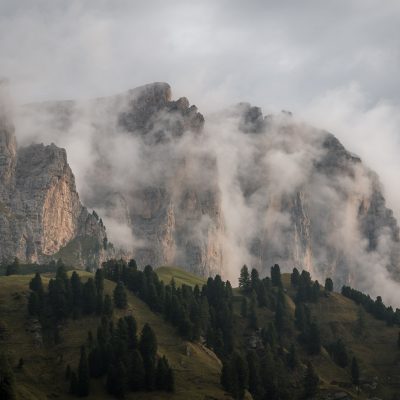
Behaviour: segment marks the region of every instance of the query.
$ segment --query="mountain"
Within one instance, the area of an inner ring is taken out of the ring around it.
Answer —
[[[63,101],[27,105],[19,109],[16,119],[23,142],[45,139],[62,145],[71,150],[79,177],[81,196],[88,207],[95,208],[104,219],[111,241],[121,246],[142,265],[184,265],[188,270],[204,276],[219,273],[235,277],[240,266],[244,263],[255,266],[262,272],[278,261],[285,271],[295,266],[304,267],[320,280],[332,275],[337,285],[356,282],[373,293],[379,292],[388,280],[399,278],[399,228],[391,210],[387,208],[379,178],[355,155],[346,150],[334,135],[306,124],[287,112],[264,116],[260,108],[243,103],[204,117],[184,98],[171,100],[171,87],[165,83],[153,83],[115,96],[87,101]],[[394,302],[398,298],[386,291]]]
[[[76,189],[74,176],[68,163],[66,150],[53,145],[34,144],[26,147],[17,147],[14,125],[4,82],[0,87],[0,260],[11,260],[16,257],[25,262],[45,262],[60,253],[68,246],[74,248],[73,261],[79,265],[97,265],[107,252],[107,237],[103,223],[94,214],[90,214],[86,208],[82,206]]]

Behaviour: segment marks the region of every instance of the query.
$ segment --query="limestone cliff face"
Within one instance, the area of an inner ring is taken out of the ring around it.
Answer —
[[[79,242],[79,238],[91,238],[96,245],[92,252],[94,256],[91,261],[95,262],[96,256],[99,260],[105,252],[103,243],[106,238],[105,227],[81,205],[76,189],[74,176],[68,164],[65,150],[57,147],[53,144],[46,146],[39,144],[17,149],[13,126],[10,119],[10,113],[7,109],[2,95],[3,102],[0,106],[0,201],[0,259],[8,260],[17,256],[22,262],[43,262],[54,256],[57,257],[61,251],[73,241]],[[77,252],[74,262],[85,265],[88,261],[82,252]]]
[[[366,278],[368,271],[387,271],[397,279],[400,271],[400,249],[398,224],[386,205],[378,177],[364,165],[358,157],[348,152],[332,134],[308,126],[298,121],[288,112],[264,117],[260,108],[244,103],[210,118],[208,122],[186,98],[171,100],[171,88],[165,83],[153,83],[110,98],[101,98],[82,103],[70,101],[39,104],[25,107],[23,111],[45,116],[46,125],[36,128],[54,132],[54,142],[62,143],[64,138],[76,135],[90,150],[90,161],[82,172],[81,195],[86,205],[99,210],[106,223],[111,240],[123,247],[125,256],[135,257],[140,265],[179,265],[205,276],[218,273],[235,276],[243,263],[256,267],[262,272],[268,271],[272,264],[279,263],[286,272],[295,266],[311,271],[313,276],[321,280],[330,275],[338,285]],[[100,244],[104,237],[97,229],[97,223],[80,204],[63,151],[54,146],[37,146],[15,153],[11,136],[1,142],[5,157],[0,159],[3,179],[15,183],[29,223],[26,227],[30,231],[18,236],[20,251],[51,253],[80,236],[90,233]],[[36,170],[49,170],[39,182],[33,179]],[[4,216],[16,208],[2,207]],[[34,129],[36,125],[24,123],[25,129]]]

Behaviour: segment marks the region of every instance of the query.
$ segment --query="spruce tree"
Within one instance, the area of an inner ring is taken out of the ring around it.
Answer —
[[[287,358],[287,362],[288,366],[291,370],[297,369],[295,368],[299,365],[299,361],[297,353],[296,348],[292,342]]]
[[[248,301],[246,297],[244,296],[243,295],[241,302],[241,316],[244,318],[246,318],[248,314]]]
[[[37,272],[30,282],[29,286],[32,291],[36,292],[39,296],[43,295],[44,292],[43,285],[40,273]]]
[[[129,377],[128,381],[130,390],[133,391],[139,391],[144,389],[145,385],[145,371],[142,356],[138,350],[133,350],[130,357],[129,370]]]
[[[103,315],[109,318],[113,315],[113,306],[112,301],[110,295],[106,294],[104,297],[103,309],[102,311]]]
[[[280,268],[278,264],[276,264],[272,267],[271,268],[271,282],[273,286],[282,287],[281,275]]]
[[[82,296],[82,300],[83,310],[85,314],[92,314],[96,312],[97,302],[97,295],[95,283],[93,278],[89,278],[85,284],[83,285]]]
[[[259,360],[257,354],[253,351],[249,351],[247,355],[248,374],[248,391],[252,394],[253,398],[259,398],[261,389],[260,369],[260,365]]]
[[[359,368],[358,363],[356,357],[353,357],[352,360],[351,369],[352,383],[357,386],[359,385]]]
[[[90,387],[90,377],[88,361],[85,348],[83,345],[81,348],[80,362],[79,360],[77,383],[77,393],[79,397],[86,397],[89,395]]]
[[[127,296],[126,292],[125,287],[122,281],[119,281],[116,286],[113,293],[114,303],[117,308],[121,309],[125,309],[127,306]]]
[[[299,282],[300,276],[299,272],[297,268],[293,268],[293,271],[291,275],[291,286],[296,288]]]
[[[39,298],[37,292],[31,292],[29,296],[28,303],[28,311],[31,316],[38,316],[40,315],[41,307]]]
[[[142,356],[145,369],[145,374],[146,390],[154,390],[155,370],[155,365],[157,350],[157,342],[155,334],[150,325],[146,323],[142,329],[139,347]]]
[[[239,280],[239,288],[244,292],[249,292],[251,285],[250,277],[248,267],[245,265],[241,268]]]
[[[309,363],[308,361],[306,373],[304,379],[304,396],[306,399],[314,397],[318,392],[319,378],[314,369],[310,361]]]
[[[326,278],[325,283],[325,290],[328,292],[332,292],[333,290],[333,282],[331,278]]]

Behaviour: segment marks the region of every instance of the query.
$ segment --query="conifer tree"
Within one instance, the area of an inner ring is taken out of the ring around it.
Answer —
[[[81,351],[80,359],[78,368],[77,387],[77,393],[79,397],[86,397],[89,395],[90,387],[90,377],[88,361],[85,348],[86,347],[82,346]]]
[[[104,297],[103,309],[102,311],[104,316],[108,317],[109,319],[113,314],[113,306],[112,301],[110,295],[106,294]]]
[[[146,323],[142,329],[139,347],[142,356],[145,369],[145,374],[146,390],[154,390],[155,370],[155,365],[157,350],[157,342],[155,334],[150,325]]]
[[[280,268],[278,264],[275,264],[275,265],[271,267],[271,281],[272,285],[278,287],[282,287],[281,275]]]
[[[95,283],[93,278],[89,278],[85,284],[83,285],[82,296],[82,302],[83,310],[85,314],[92,314],[96,312],[97,302],[97,295]]]
[[[333,282],[331,278],[326,278],[325,283],[325,290],[328,292],[332,292],[333,290]]]
[[[251,287],[250,275],[249,274],[248,268],[245,264],[240,271],[239,284],[239,288],[244,292],[249,292],[249,291]]]
[[[308,361],[306,373],[304,379],[304,396],[306,399],[314,397],[318,392],[319,378],[314,369],[310,361],[309,363]]]
[[[300,276],[298,269],[295,267],[292,272],[291,277],[291,286],[296,288],[299,282]]]
[[[40,301],[37,292],[31,292],[29,296],[28,303],[28,311],[31,316],[39,316],[41,309]]]
[[[244,296],[243,295],[241,302],[241,316],[244,318],[246,318],[248,314],[248,301],[246,297]]]
[[[131,391],[139,391],[145,388],[145,371],[142,356],[138,350],[133,350],[133,351],[130,357],[129,372],[129,378],[128,382]]]
[[[290,348],[287,359],[288,367],[292,370],[297,369],[295,368],[299,365],[299,361],[297,353],[296,348],[292,342]]]
[[[37,272],[30,282],[29,286],[32,291],[36,292],[39,296],[43,295],[44,292],[43,285],[40,273]]]
[[[357,386],[359,385],[359,368],[358,363],[356,357],[353,357],[352,360],[351,369],[352,383]]]
[[[114,303],[117,308],[123,309],[127,307],[127,296],[126,292],[125,287],[122,281],[119,281],[116,286],[113,293]]]

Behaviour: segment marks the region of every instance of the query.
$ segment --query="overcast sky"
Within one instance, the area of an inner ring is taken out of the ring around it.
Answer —
[[[351,150],[360,154],[370,166],[379,172],[386,186],[392,208],[400,204],[400,194],[390,188],[397,185],[400,162],[400,6],[399,0],[327,0],[257,1],[217,0],[187,1],[58,0],[1,0],[0,5],[0,76],[9,77],[16,103],[53,99],[83,98],[114,94],[151,81],[166,81],[171,84],[175,97],[186,95],[203,113],[240,101],[246,101],[262,106],[266,112],[287,109],[324,128],[334,131]]]

